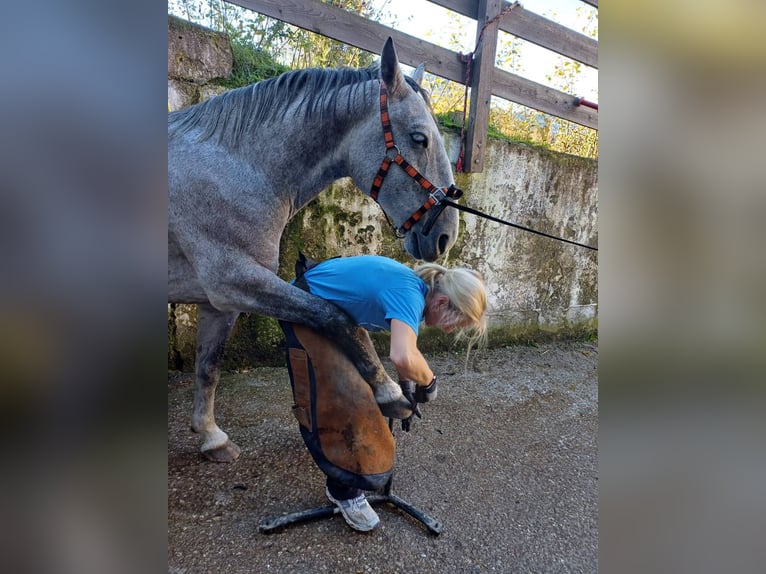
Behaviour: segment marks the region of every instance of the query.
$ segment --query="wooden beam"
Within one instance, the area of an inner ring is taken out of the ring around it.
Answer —
[[[598,42],[592,38],[529,11],[520,6],[501,20],[499,28],[503,31],[582,63],[598,69]],[[475,20],[476,11],[479,0],[429,0],[430,2]],[[503,10],[511,3],[503,1]]]
[[[470,98],[469,119],[466,135],[465,156],[462,168],[463,173],[482,172],[483,168],[492,91],[492,79],[497,46],[498,24],[497,17],[501,11],[502,0],[478,0],[477,25],[477,46],[470,64]]]
[[[424,62],[427,72],[461,84],[465,83],[465,66],[458,53],[422,40],[317,0],[226,0],[243,7],[329,37],[372,53],[379,54],[388,36],[393,38],[400,61],[414,67]],[[510,73],[496,69],[493,74],[492,91],[497,96],[597,130],[597,111],[563,103],[568,100],[573,103],[574,97]],[[529,94],[539,93],[544,98],[539,102],[533,102]]]
[[[401,62],[414,67],[424,63],[428,72],[453,81],[464,83],[465,77],[465,69],[458,53],[398,31],[371,20],[317,0],[226,0],[229,2],[288,23],[379,55],[385,42],[390,35],[394,41],[397,53]]]
[[[588,107],[576,105],[576,97],[561,91],[550,88],[502,70],[496,69],[493,75],[492,91],[494,95],[593,129],[598,129],[598,111]]]

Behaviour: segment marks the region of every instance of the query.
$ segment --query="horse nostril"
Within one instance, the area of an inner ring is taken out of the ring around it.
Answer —
[[[439,252],[442,253],[446,252],[447,248],[449,244],[449,237],[447,234],[443,234],[439,236],[438,244]]]

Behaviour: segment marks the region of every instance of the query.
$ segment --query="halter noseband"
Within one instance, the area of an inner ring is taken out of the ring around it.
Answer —
[[[434,222],[446,205],[441,202],[447,198],[459,199],[464,193],[453,184],[448,188],[435,186],[404,159],[394,141],[388,109],[388,95],[385,83],[381,79],[380,88],[380,115],[382,123],[386,148],[385,155],[371,188],[370,195],[372,199],[379,203],[377,199],[384,179],[387,174],[392,162],[398,164],[409,176],[420,184],[429,194],[428,199],[398,228],[391,222],[384,210],[384,214],[398,238],[403,238],[408,231],[418,222],[427,211],[434,207],[440,206],[435,215],[424,230],[424,235],[428,234]]]

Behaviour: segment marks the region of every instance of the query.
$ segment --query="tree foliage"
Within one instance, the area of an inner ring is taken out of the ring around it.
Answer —
[[[373,54],[283,22],[220,0],[169,0],[168,12],[197,24],[226,33],[231,39],[233,45],[242,48],[249,47],[256,52],[261,51],[267,54],[276,62],[291,69],[314,67],[364,67],[371,64],[375,58]],[[327,3],[371,19],[376,19],[376,12],[369,0],[323,0]]]

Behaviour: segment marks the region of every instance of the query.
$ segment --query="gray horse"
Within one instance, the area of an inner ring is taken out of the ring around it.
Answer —
[[[295,287],[277,276],[280,238],[288,221],[331,182],[349,175],[356,185],[376,199],[393,225],[406,234],[405,249],[417,260],[434,261],[454,243],[459,228],[455,209],[426,211],[434,195],[426,184],[435,182],[438,200],[441,192],[455,190],[452,170],[426,94],[420,88],[422,66],[409,79],[403,75],[390,37],[383,49],[379,65],[364,69],[317,69],[296,71],[225,93],[196,105],[168,115],[168,168],[169,202],[168,239],[169,302],[199,304],[195,392],[191,428],[202,436],[202,453],[213,461],[233,461],[241,451],[215,423],[214,399],[224,347],[240,312],[255,313],[305,325],[335,340],[371,387],[384,416],[403,419],[411,415],[411,406],[350,317],[336,306]]]

